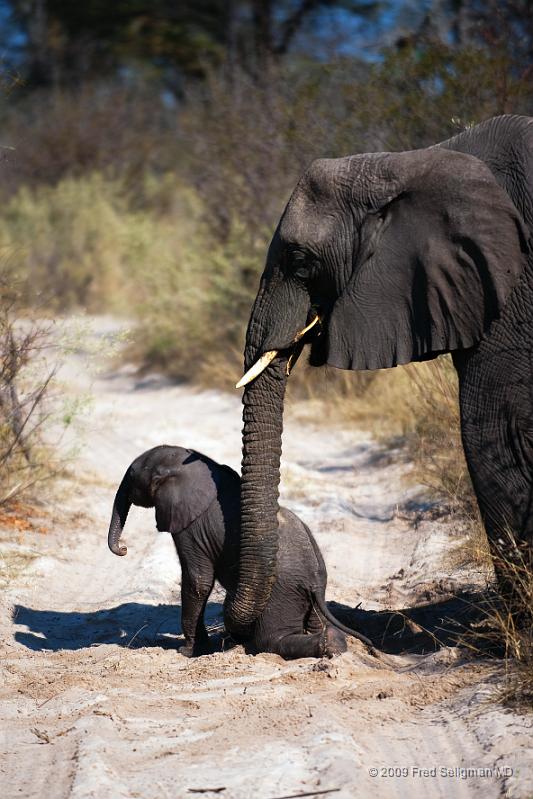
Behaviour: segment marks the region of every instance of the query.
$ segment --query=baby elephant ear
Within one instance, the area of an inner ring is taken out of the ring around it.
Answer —
[[[207,463],[193,452],[179,469],[163,469],[154,474],[152,479],[157,529],[165,532],[178,533],[190,526],[194,521],[206,511],[217,495],[216,482],[213,474]]]
[[[501,312],[526,263],[527,238],[521,217],[507,194],[497,183],[489,169],[478,158],[458,152],[431,149],[382,156],[383,180],[393,187],[384,206],[368,214],[361,230],[361,241],[353,272],[344,292],[333,307],[326,333],[327,363],[343,369],[377,369],[423,359],[476,344]]]

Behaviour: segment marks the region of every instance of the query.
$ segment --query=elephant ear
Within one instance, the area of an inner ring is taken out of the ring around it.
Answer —
[[[152,482],[153,488],[157,530],[166,532],[178,533],[186,529],[207,510],[217,495],[216,466],[193,452],[179,468],[160,469],[153,477]]]
[[[461,153],[430,150],[381,155],[381,164],[389,185],[394,187],[380,208],[371,210],[362,226],[356,265],[346,288],[333,307],[327,328],[326,357],[328,364],[345,369],[376,369],[433,357],[440,353],[473,346],[481,338],[501,312],[525,265],[526,235],[521,218],[505,191],[499,187],[488,168],[477,158]]]

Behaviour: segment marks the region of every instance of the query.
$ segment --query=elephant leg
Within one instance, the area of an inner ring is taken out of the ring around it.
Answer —
[[[316,635],[320,635],[325,644],[322,656],[332,657],[347,651],[346,636],[342,631],[335,627],[323,617],[313,601],[309,610],[305,623],[305,627],[309,637]],[[325,586],[321,591],[321,598],[325,605]]]
[[[185,639],[185,645],[180,648],[180,654],[190,657],[209,654],[213,651],[204,622],[204,614],[207,602],[214,583],[214,575],[212,567],[202,570],[202,574],[192,573],[182,566],[182,586],[181,590],[182,610],[182,628]]]
[[[460,399],[462,440],[469,471],[488,539],[500,591],[503,596],[513,601],[517,586],[515,568],[532,567],[533,517],[533,373],[530,351],[521,350],[493,352],[481,350],[468,356],[454,358],[460,381]]]
[[[323,633],[328,623],[323,619],[318,610],[314,605],[312,605],[306,618],[305,623],[305,631],[310,634]]]
[[[290,633],[276,639],[256,640],[258,650],[271,652],[279,655],[287,660],[310,657],[314,658],[331,657],[341,654],[347,650],[346,640],[343,633],[332,626],[328,624],[323,632],[313,634],[299,633]]]
[[[320,658],[325,656],[330,657],[340,654],[348,649],[343,633],[331,625],[319,619],[315,621],[309,611],[309,598],[304,594],[297,591],[285,591],[277,583],[273,590],[270,601],[256,624],[254,638],[254,644],[259,651],[271,652],[279,655],[285,659],[292,659],[308,657]],[[313,633],[306,632],[310,623]]]

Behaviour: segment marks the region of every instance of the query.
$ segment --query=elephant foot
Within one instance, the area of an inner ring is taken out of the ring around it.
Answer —
[[[324,656],[329,657],[333,657],[341,654],[347,651],[347,645],[346,638],[343,632],[332,626],[328,625],[326,629],[324,649]]]
[[[213,654],[214,649],[209,640],[205,641],[197,642],[188,642],[184,645],[178,648],[178,653],[185,657],[190,658]]]

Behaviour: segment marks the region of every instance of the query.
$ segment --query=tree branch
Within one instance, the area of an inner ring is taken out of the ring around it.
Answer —
[[[274,55],[279,56],[286,54],[295,35],[301,27],[306,16],[321,5],[321,0],[303,0],[299,6],[284,22],[281,29],[281,35],[278,43],[273,49]]]

